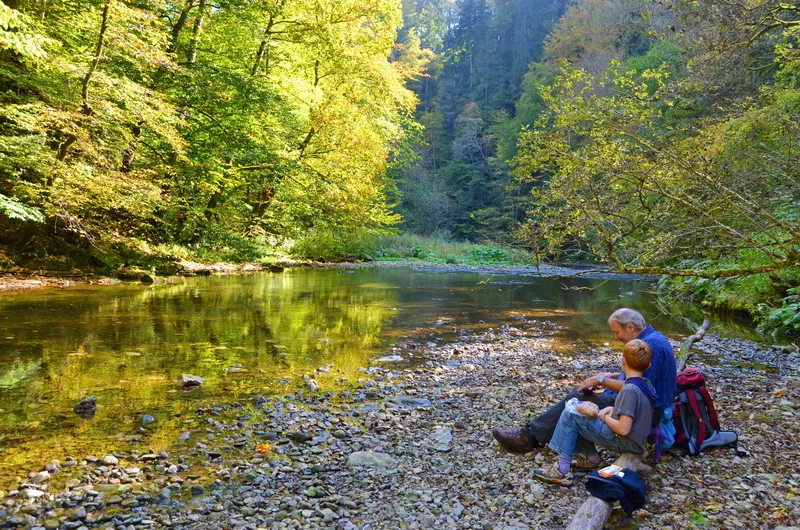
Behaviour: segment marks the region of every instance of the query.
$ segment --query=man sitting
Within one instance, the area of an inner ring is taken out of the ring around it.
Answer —
[[[650,431],[656,394],[648,380],[642,377],[642,373],[650,367],[652,350],[644,341],[635,339],[625,345],[622,358],[622,366],[625,377],[625,383],[617,396],[613,407],[608,407],[598,411],[577,409],[574,413],[566,409],[561,415],[549,446],[559,455],[558,460],[549,467],[534,469],[534,477],[542,481],[564,485],[571,485],[574,477],[570,471],[573,454],[578,451],[588,456],[583,465],[577,465],[578,470],[597,467],[601,461],[595,444],[620,453],[644,453],[646,440]]]
[[[519,428],[509,427],[496,428],[492,432],[496,440],[510,452],[527,453],[549,442],[552,437],[559,419],[567,401],[573,398],[590,401],[598,405],[600,409],[613,406],[617,393],[621,390],[624,384],[624,374],[607,372],[598,374],[583,381],[576,390],[571,392],[554,406],[536,418],[528,425]],[[646,325],[644,317],[637,311],[627,308],[620,308],[608,317],[608,324],[615,338],[624,344],[634,339],[642,340],[649,345],[652,351],[651,365],[642,375],[652,383],[656,393],[656,420],[660,419],[662,412],[671,405],[676,393],[676,362],[672,347],[668,340],[651,326]],[[600,394],[586,393],[599,386],[603,387],[607,391]]]

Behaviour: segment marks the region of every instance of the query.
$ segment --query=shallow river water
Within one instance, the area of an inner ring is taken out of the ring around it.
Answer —
[[[61,290],[40,290],[0,294],[0,489],[26,470],[38,468],[50,459],[109,452],[116,444],[142,440],[155,449],[168,448],[184,428],[185,415],[207,401],[245,400],[257,394],[274,395],[297,389],[304,374],[314,374],[323,391],[353,384],[375,358],[400,354],[407,364],[424,358],[425,344],[457,339],[459,334],[484,331],[524,320],[548,320],[562,327],[558,338],[565,349],[612,341],[605,324],[608,313],[624,305],[640,310],[659,330],[674,338],[681,338],[697,324],[698,316],[677,318],[660,312],[646,282],[590,279],[554,280],[522,275],[492,275],[470,272],[427,272],[397,267],[365,269],[297,269],[278,274],[176,278],[158,285],[76,286]],[[758,339],[748,326],[718,317],[714,319],[714,333]],[[89,421],[73,413],[74,404],[91,394],[97,398],[97,414]],[[184,372],[207,379],[200,390],[186,394],[175,385]],[[144,426],[144,415],[152,416],[153,422]]]

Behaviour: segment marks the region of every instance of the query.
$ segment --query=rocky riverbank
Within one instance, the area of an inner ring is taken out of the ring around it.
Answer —
[[[503,452],[490,436],[492,426],[520,422],[555,401],[587,375],[618,365],[619,350],[605,347],[564,356],[551,347],[556,325],[521,317],[498,330],[462,335],[459,343],[425,348],[425,364],[409,370],[385,361],[365,370],[359,388],[333,394],[314,387],[279,399],[257,398],[236,404],[203,406],[194,411],[197,426],[179,436],[185,444],[168,453],[154,453],[146,445],[133,450],[109,447],[107,455],[66,455],[62,462],[31,462],[30,474],[13,490],[0,493],[0,528],[95,528],[362,528],[563,528],[587,495],[580,481],[571,488],[542,485],[531,479],[531,469],[554,458],[549,449],[523,456]],[[796,434],[800,425],[798,355],[792,351],[706,336],[689,363],[705,370],[725,428],[737,430],[747,457],[738,457],[729,449],[715,449],[695,458],[665,456],[648,479],[649,503],[629,521],[641,528],[786,528],[800,525],[800,448]],[[404,358],[407,350],[399,348],[390,353]]]
[[[0,292],[6,291],[41,288],[66,288],[78,285],[113,285],[125,281],[135,281],[147,284],[163,282],[164,278],[180,276],[207,276],[213,274],[242,274],[264,272],[282,272],[286,266],[299,266],[294,262],[281,265],[271,265],[251,263],[226,263],[204,264],[186,261],[176,261],[158,268],[147,270],[132,268],[124,268],[109,276],[100,272],[75,270],[76,271],[54,271],[34,270],[14,267],[0,272]]]
[[[470,272],[486,275],[512,275],[529,276],[634,279],[652,279],[638,275],[620,274],[587,268],[574,268],[556,265],[527,266],[475,265],[435,263],[415,261],[381,261],[350,263],[319,263],[304,261],[286,260],[272,264],[250,263],[224,263],[204,264],[180,260],[151,270],[131,268],[122,269],[110,276],[88,271],[54,271],[32,270],[16,267],[0,272],[0,292],[7,291],[48,287],[53,288],[65,288],[77,285],[113,285],[123,281],[138,281],[146,284],[164,282],[165,278],[185,276],[206,276],[214,274],[246,274],[264,272],[281,272],[287,268],[330,268],[353,269],[365,267],[381,267],[385,268],[408,267],[418,271],[441,273],[454,272]]]

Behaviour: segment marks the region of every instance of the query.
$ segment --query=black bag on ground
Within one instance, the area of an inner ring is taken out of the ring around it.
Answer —
[[[612,503],[618,499],[626,513],[630,515],[636,510],[644,507],[646,500],[645,481],[641,475],[629,468],[623,468],[621,472],[608,478],[602,478],[596,470],[587,475],[586,488],[591,495]]]
[[[678,392],[673,408],[673,424],[676,430],[674,446],[687,451],[690,455],[695,455],[710,447],[719,446],[725,446],[737,448],[738,436],[735,432],[721,430],[714,405],[705,383],[705,378],[702,372],[693,368],[688,368],[677,375]]]

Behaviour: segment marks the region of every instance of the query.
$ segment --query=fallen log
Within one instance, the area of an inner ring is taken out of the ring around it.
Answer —
[[[579,508],[568,526],[568,530],[602,530],[611,514],[614,505],[591,495]],[[697,342],[702,340],[710,325],[709,320],[704,320],[700,328],[692,335],[685,340],[677,357],[677,369],[678,373],[684,369],[687,362],[690,348]],[[624,453],[613,463],[623,468],[629,468],[645,476],[651,474],[652,468],[643,462],[646,455],[639,455],[631,453]]]
[[[605,501],[591,495],[581,506],[574,515],[572,520],[567,528],[569,530],[602,530],[611,514],[613,507],[612,503]],[[652,468],[643,462],[647,454],[624,453],[613,463],[623,468],[629,468],[645,476],[649,475],[652,471]]]
[[[710,326],[710,322],[706,319],[697,331],[686,339],[678,355],[677,364],[677,372],[679,373],[684,370],[688,360],[689,351],[693,344],[703,339],[706,332]]]

